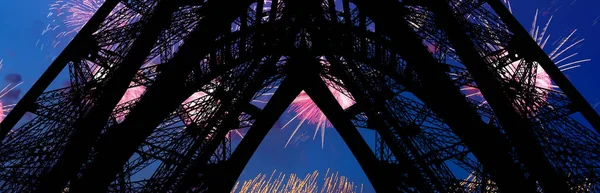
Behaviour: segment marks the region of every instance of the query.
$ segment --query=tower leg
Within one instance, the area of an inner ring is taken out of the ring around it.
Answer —
[[[392,7],[398,9],[402,9],[398,2],[381,0],[373,3],[369,1],[358,1],[357,7],[369,14],[384,34],[389,36],[398,46],[394,48],[402,55],[408,66],[416,72],[421,82],[420,86],[407,81],[401,76],[394,74],[395,70],[383,68],[377,65],[372,66],[378,70],[387,74],[400,83],[406,83],[405,86],[444,120],[453,131],[469,148],[496,182],[502,191],[511,192],[536,192],[536,184],[525,177],[520,167],[514,160],[510,152],[511,146],[499,130],[483,122],[481,117],[461,93],[444,71],[441,64],[435,60],[420,41],[417,35],[409,28],[407,23],[403,21],[402,15],[385,14],[377,11],[376,5],[382,7]]]
[[[463,31],[463,26],[468,25],[465,20],[454,15],[455,11],[451,9],[449,0],[438,0],[430,6],[435,15],[436,23],[440,25],[447,34],[449,40],[469,72],[473,77],[481,92],[494,111],[500,122],[514,146],[519,158],[524,164],[526,168],[531,174],[532,178],[539,181],[544,190],[548,192],[569,192],[569,187],[564,177],[559,174],[550,163],[548,159],[545,155],[538,139],[534,132],[532,123],[515,110],[512,100],[506,95],[510,95],[510,91],[506,92],[507,88],[495,77],[499,77],[495,73],[491,71],[489,65],[481,57],[473,42],[467,34]]]
[[[600,116],[581,94],[560,70],[548,56],[535,42],[529,35],[525,29],[516,19],[502,3],[500,0],[486,0],[487,2],[511,31],[513,33],[513,37],[520,43],[516,50],[526,58],[535,59],[549,76],[566,95],[571,101],[576,108],[599,134],[600,132]]]
[[[86,54],[85,52],[81,52],[81,50],[86,50],[91,42],[87,41],[92,35],[99,28],[101,24],[110,13],[118,4],[120,0],[106,0],[93,16],[89,20],[65,48],[63,52],[56,58],[48,68],[20,100],[7,116],[0,123],[0,144],[6,136],[14,127],[17,123],[26,113],[32,109],[32,106],[40,96],[67,65],[71,61],[80,57],[85,57],[82,55],[73,55],[73,53],[79,53]]]

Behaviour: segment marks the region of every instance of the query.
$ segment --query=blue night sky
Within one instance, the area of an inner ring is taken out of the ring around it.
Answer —
[[[270,174],[276,168],[278,172],[289,173],[295,173],[302,176],[317,170],[323,175],[329,167],[359,184],[365,184],[365,192],[374,192],[367,178],[337,132],[332,128],[326,129],[325,144],[321,149],[321,139],[319,135],[312,141],[315,125],[305,125],[300,128],[300,133],[307,136],[308,140],[284,148],[285,143],[299,121],[294,122],[284,130],[280,129],[294,114],[288,113],[283,115],[256,152],[239,180],[247,180],[253,178],[259,173]],[[598,45],[600,41],[600,26],[598,22],[600,15],[597,10],[600,5],[600,1],[590,0],[512,0],[512,10],[517,17],[529,30],[536,9],[540,9],[539,22],[543,25],[552,14],[554,17],[548,33],[552,34],[549,44],[567,35],[574,29],[578,29],[574,36],[578,39],[585,38],[583,44],[572,49],[579,53],[577,59],[591,58],[591,62],[584,63],[582,67],[566,71],[568,77],[588,100],[593,105],[600,102],[600,92],[595,85],[600,82],[600,77],[596,73],[600,72],[600,61]],[[41,32],[52,19],[47,18],[49,5],[55,0],[15,1],[4,0],[0,2],[0,57],[4,64],[0,72],[0,77],[15,77],[10,75],[17,74],[21,76],[23,83],[19,88],[21,97],[49,65],[52,57],[58,54],[65,45],[61,44],[56,48],[41,48],[35,44],[39,40],[43,42],[50,42],[53,38],[47,35],[42,36]],[[363,135],[370,144],[374,143],[374,133],[364,130]],[[15,91],[10,97],[3,98],[3,103],[15,102],[19,91]],[[53,88],[60,85],[67,79],[61,79],[53,83]],[[7,84],[12,80],[6,79],[0,79],[2,86]],[[555,45],[548,45],[546,50],[550,51]]]

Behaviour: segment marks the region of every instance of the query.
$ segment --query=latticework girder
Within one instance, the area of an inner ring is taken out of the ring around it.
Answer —
[[[600,135],[576,120],[572,115],[580,112],[595,129],[599,129],[597,114],[557,69],[502,6],[499,0],[478,1],[452,0],[415,1],[371,0],[309,0],[241,1],[227,0],[187,1],[145,0],[127,1],[107,0],[40,79],[1,124],[0,171],[0,192],[228,192],[265,135],[298,94],[304,90],[328,118],[354,154],[376,191],[383,192],[597,192]],[[65,88],[43,92],[66,65],[69,71],[71,85]],[[536,83],[541,66],[562,90],[540,88]],[[374,129],[378,135],[377,148],[371,150],[356,128]],[[335,89],[357,103],[346,109],[337,104],[329,89]],[[234,151],[230,146],[230,132],[245,127],[249,131]],[[486,101],[473,100],[460,90],[465,87],[474,88],[482,93]],[[263,109],[252,104],[252,100],[275,90]],[[27,111],[35,115],[23,125],[14,126]],[[138,95],[125,97],[131,89],[138,89]],[[386,8],[397,12],[383,12]]]

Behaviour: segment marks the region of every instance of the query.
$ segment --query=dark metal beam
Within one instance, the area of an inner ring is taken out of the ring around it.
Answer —
[[[344,113],[342,108],[327,87],[327,86],[318,75],[314,75],[305,77],[305,85],[304,89],[307,94],[321,110],[332,124],[344,141],[359,163],[359,164],[369,179],[374,188],[378,192],[400,192],[392,181],[393,178],[388,178],[389,174],[381,166],[375,155],[363,138],[355,126],[351,122],[349,117]]]
[[[233,20],[245,11],[253,1],[247,0],[233,6],[227,1],[211,1],[203,6],[205,17],[177,53],[168,66],[165,66],[164,72],[159,74],[154,84],[146,92],[142,98],[132,110],[123,122],[104,135],[106,144],[100,144],[101,148],[97,149],[98,154],[92,163],[87,168],[82,177],[71,184],[71,192],[103,192],[121,169],[123,164],[128,160],[137,148],[156,127],[187,98],[196,90],[185,86],[189,74],[204,56],[216,47],[216,36],[230,30],[230,25]],[[202,82],[207,83],[215,77],[205,77]],[[225,9],[230,10],[226,13],[220,11]],[[160,106],[155,105],[160,101]],[[173,93],[166,96],[165,93]],[[198,50],[199,45],[203,46]]]
[[[332,20],[334,28],[322,28],[319,30],[313,27],[308,29],[314,39],[313,44],[315,47],[328,48],[324,50],[335,50],[340,52],[333,51],[325,53],[327,60],[331,65],[330,69],[331,73],[336,75],[336,77],[340,78],[346,88],[355,99],[357,103],[353,106],[360,104],[358,108],[363,109],[369,119],[377,125],[374,129],[380,134],[395,156],[403,165],[403,167],[407,167],[409,178],[413,178],[416,183],[407,184],[406,182],[399,178],[401,174],[397,174],[390,178],[390,182],[395,181],[395,185],[400,188],[416,188],[423,192],[433,192],[432,188],[440,183],[431,184],[426,180],[426,176],[422,174],[420,169],[415,161],[410,158],[404,148],[405,144],[395,140],[389,126],[385,122],[378,113],[389,115],[390,113],[382,106],[378,106],[374,107],[372,101],[381,101],[386,99],[381,95],[371,98],[381,93],[376,94],[372,88],[365,88],[367,81],[362,75],[356,65],[351,62],[345,61],[349,64],[344,65],[333,55],[337,54],[342,57],[347,58],[348,53],[352,53],[352,47],[345,47],[343,42],[352,42],[349,36],[327,36],[327,34],[343,34],[343,32],[338,30],[339,23],[336,20]],[[329,21],[322,17],[318,17],[315,21],[315,25],[320,26],[328,26]],[[361,48],[366,51],[366,41],[362,43]],[[433,181],[437,181],[434,176],[427,176]],[[438,185],[439,191],[444,192],[443,187]],[[354,117],[355,115],[347,113],[346,117]],[[366,26],[362,26],[362,30],[366,30]],[[360,38],[366,40],[365,35]],[[364,15],[361,19],[367,19]],[[371,95],[366,96],[369,92]],[[343,112],[348,113],[348,111]]]
[[[6,136],[23,116],[34,106],[36,101],[40,96],[60,73],[70,61],[77,60],[86,55],[85,51],[90,49],[89,46],[96,46],[90,41],[93,33],[99,28],[101,24],[110,13],[118,4],[120,0],[106,0],[102,5],[64,49],[34,84],[20,100],[7,116],[0,123],[0,144]]]
[[[530,36],[525,29],[503,4],[500,0],[486,0],[493,10],[497,13],[513,34],[514,42],[519,44],[516,48],[519,54],[539,62],[540,65],[544,70],[566,95],[570,98],[576,109],[579,111],[598,133],[600,133],[600,116],[581,94],[560,70],[556,65],[549,57]]]
[[[431,8],[435,15],[436,23],[444,29],[451,43],[455,49],[462,62],[473,77],[481,92],[494,111],[507,135],[514,146],[519,158],[524,164],[533,179],[538,180],[540,184],[545,191],[550,193],[569,192],[569,187],[564,177],[555,170],[544,153],[539,141],[533,130],[533,126],[531,122],[524,117],[513,107],[513,102],[507,96],[506,88],[502,84],[486,62],[481,57],[473,42],[463,29],[466,24],[463,18],[459,18],[454,15],[455,11],[450,7],[449,0],[437,0]]]
[[[426,180],[424,175],[421,172],[414,160],[412,160],[404,150],[404,146],[409,144],[404,144],[395,140],[391,131],[392,126],[388,125],[376,111],[387,115],[391,114],[382,106],[370,106],[374,104],[369,102],[363,93],[376,93],[371,90],[367,92],[357,89],[361,87],[354,84],[354,80],[351,79],[350,76],[340,72],[341,79],[346,85],[348,90],[354,97],[358,103],[363,104],[363,108],[370,122],[376,123],[369,128],[376,130],[390,149],[395,157],[402,165],[402,167],[408,168],[408,176],[416,181],[416,184],[406,184],[408,185],[412,185],[416,187],[424,193],[427,192],[433,192],[432,187]],[[336,61],[333,56],[328,56],[328,61],[339,68],[344,68],[339,61]],[[353,68],[349,69],[355,72],[359,69]],[[381,97],[373,100],[381,102]],[[443,192],[443,187],[437,187]],[[430,178],[434,178],[437,176],[427,176]],[[401,181],[399,186],[404,186]],[[359,81],[362,81],[360,82],[364,83],[364,79]],[[365,106],[369,104],[370,108]],[[356,79],[360,77],[353,77]],[[393,178],[398,176],[394,176]]]
[[[253,104],[248,104],[248,105],[245,110],[244,112],[252,116],[253,117],[254,117],[258,116],[261,112],[262,110],[260,108]]]
[[[490,126],[483,122],[475,109],[471,106],[446,74],[442,67],[431,55],[401,16],[403,14],[379,12],[378,7],[396,8],[394,10],[403,10],[399,2],[382,0],[371,1],[357,0],[356,3],[360,10],[367,12],[383,32],[395,42],[403,42],[392,49],[399,52],[410,67],[415,70],[422,82],[421,86],[406,84],[405,86],[420,99],[426,103],[434,112],[442,117],[451,128],[469,148],[496,182],[502,191],[511,192],[535,192],[537,188],[534,183],[528,182],[519,166],[514,161],[510,153],[510,146],[498,129]],[[373,67],[395,79],[401,83],[406,82],[403,77],[394,74],[392,70],[388,70],[382,66],[374,65]]]
[[[63,152],[56,163],[47,174],[43,175],[40,185],[36,188],[36,192],[42,192],[46,193],[61,192],[68,181],[76,175],[81,166],[88,157],[89,152],[98,136],[101,132],[111,115],[113,110],[128,88],[129,84],[143,64],[146,58],[151,51],[159,37],[162,30],[170,24],[171,17],[169,17],[177,8],[162,0],[156,7],[157,11],[149,19],[145,29],[133,43],[127,55],[115,70],[101,88],[103,92],[99,94],[98,99],[87,114],[77,120],[74,127],[74,132],[71,136],[66,144]]]
[[[228,192],[232,189],[236,181],[250,159],[269,131],[287,108],[300,93],[302,89],[298,75],[291,74],[284,79],[267,104],[255,121],[233,153],[228,161],[228,173],[226,178],[221,181],[222,182],[221,187],[209,187],[209,192],[215,193]]]
[[[221,117],[215,117],[212,119],[218,119],[223,116],[222,120],[212,120],[206,129],[211,130],[216,127],[216,134],[200,142],[198,147],[191,151],[198,151],[198,155],[191,164],[184,164],[177,166],[184,169],[183,175],[174,172],[169,178],[174,179],[178,179],[178,182],[167,182],[161,191],[167,191],[172,187],[175,193],[184,193],[193,188],[210,188],[211,179],[218,179],[218,176],[212,176],[206,171],[210,168],[209,161],[214,153],[222,142],[226,140],[226,136],[232,128],[239,125],[231,125],[239,120],[239,116],[244,105],[249,103],[254,95],[261,89],[265,80],[270,76],[268,69],[274,68],[281,57],[279,54],[271,55],[269,59],[262,64],[263,50],[251,54],[255,57],[252,66],[248,69],[253,76],[249,77],[251,84],[242,84],[236,89],[245,91],[243,93],[239,93],[239,97],[235,97],[225,100],[235,100],[240,102],[232,104],[232,109],[224,108],[221,113],[216,115]],[[263,109],[251,116],[256,119],[263,113]],[[198,176],[202,176],[204,179],[198,179]],[[222,175],[222,173],[213,174],[211,175]],[[259,72],[253,72],[256,68]],[[201,187],[197,187],[199,183]],[[212,124],[218,122],[218,124]]]

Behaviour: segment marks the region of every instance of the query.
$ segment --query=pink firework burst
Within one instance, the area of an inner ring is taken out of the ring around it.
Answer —
[[[590,59],[573,60],[571,59],[579,53],[575,53],[564,56],[565,53],[583,42],[585,39],[580,39],[572,41],[573,36],[577,30],[575,29],[567,36],[556,42],[556,46],[548,55],[554,62],[558,66],[561,71],[564,71],[580,67],[581,63],[592,61]],[[536,67],[535,88],[532,94],[537,96],[543,100],[547,99],[550,90],[556,89],[558,87],[553,84],[551,78],[543,69],[539,64],[535,63]],[[542,49],[546,48],[550,35],[546,33],[552,20],[552,15],[543,27],[538,26],[538,11],[537,9],[530,32],[531,36]],[[506,66],[504,77],[512,79],[520,63],[525,62],[521,60],[517,60]],[[476,87],[466,87],[462,88],[466,93],[468,97],[476,97],[481,98],[482,96],[480,92]],[[535,112],[537,107],[530,107],[528,111]],[[509,54],[505,52],[500,54],[500,58]],[[482,103],[483,104],[487,103],[484,99]],[[521,103],[524,101],[517,101],[517,103]]]
[[[201,98],[206,96],[207,94],[204,92],[197,92],[193,94],[190,97],[184,101],[183,104],[186,104],[186,112],[190,115],[189,117],[184,119],[183,122],[187,125],[191,124],[195,119],[199,118],[198,115],[198,114],[202,109],[199,108],[193,109],[195,105],[200,105],[201,102],[197,101]]]
[[[207,97],[207,93],[203,92],[196,92],[183,102],[190,109],[186,109],[186,112],[190,115],[188,118],[184,118],[183,122],[187,125],[192,123],[192,121],[202,117],[198,117],[200,113],[199,112],[203,110],[203,107],[199,108],[198,107],[194,108],[195,105],[201,105],[202,101],[204,101],[200,98]],[[234,134],[243,139],[244,135],[240,130],[241,129],[236,129],[228,132],[227,136],[225,137],[229,138],[233,137],[230,135]],[[210,134],[207,138],[211,137]]]
[[[60,44],[62,38],[71,37],[82,29],[82,28],[102,5],[106,0],[58,0],[49,5],[49,11],[46,17],[51,19],[50,23],[45,28],[42,32],[42,35],[55,31],[55,37],[48,43],[44,43],[41,39],[37,41],[36,46],[39,46],[42,50],[48,46],[55,48]],[[118,26],[122,26],[128,23],[127,19],[122,20],[120,18],[119,21],[114,21]],[[124,6],[120,4],[109,14],[111,15]]]
[[[548,55],[553,62],[558,66],[561,71],[565,71],[579,67],[581,63],[592,61],[590,59],[572,60],[571,59],[578,54],[574,53],[566,56],[561,56],[567,51],[583,42],[584,39],[575,40],[573,43],[567,44],[568,40],[569,42],[576,31],[574,29],[568,36],[557,41],[557,45]],[[536,88],[533,94],[541,96],[541,99],[546,100],[548,96],[548,91],[557,88],[557,86],[553,85],[550,76],[537,64],[537,68],[535,80],[535,84]],[[542,49],[544,49],[550,37],[551,36],[546,34],[552,19],[552,15],[541,30],[537,23],[538,15],[539,11],[537,9],[530,32],[531,36]],[[472,172],[465,180],[465,182],[460,184],[467,188],[469,193],[481,188],[480,185],[486,183],[481,183],[483,179],[479,179],[475,172]],[[505,67],[508,73],[504,77],[512,77],[517,66],[521,61],[516,61]],[[481,97],[481,94],[477,88],[470,87],[466,87],[462,89],[467,91],[467,97],[472,97],[476,96]],[[583,189],[589,192],[590,184],[584,183],[586,184],[576,185],[579,189]],[[510,2],[507,0],[503,0],[511,12]],[[533,108],[527,109],[531,112],[535,113],[537,109]],[[496,183],[490,180],[486,184],[494,184]],[[502,53],[501,57],[504,56],[508,53]],[[522,103],[522,101],[515,101],[518,103]],[[482,104],[487,103],[484,100]]]
[[[138,98],[145,92],[146,88],[145,86],[137,86],[127,89],[127,90],[121,99],[118,104],[118,106],[122,104]],[[125,116],[129,113],[129,109],[127,109],[121,112],[116,115],[117,122],[119,122],[119,123],[123,121]],[[132,82],[130,85],[133,86],[135,83]]]
[[[55,19],[60,19],[63,23],[56,23],[47,26],[46,30],[44,32],[51,30],[55,30],[61,26],[66,27],[66,31],[63,31],[58,34],[57,37],[58,38],[64,37],[78,32],[82,28],[101,6],[106,0],[59,0],[50,5],[48,17],[52,17]]]
[[[69,29],[61,34],[61,36],[65,36],[73,33],[77,33],[93,15],[100,7],[105,0],[76,0],[72,1],[67,1],[62,9],[66,9],[65,12],[69,13],[64,21],[64,25]]]
[[[326,128],[331,128],[332,126],[324,114],[305,92],[303,91],[292,103],[288,112],[294,112],[297,114],[283,126],[282,129],[284,128],[294,120],[298,119],[300,122],[294,130],[292,134],[286,143],[285,148],[289,145],[303,123],[314,124],[316,125],[315,132],[313,137],[313,141],[319,132],[321,136],[322,149],[324,147],[325,131]],[[333,95],[341,106],[341,107],[345,109],[353,105],[355,101],[341,92],[330,86],[328,88]],[[328,86],[332,84],[332,82],[326,79],[324,79]]]

